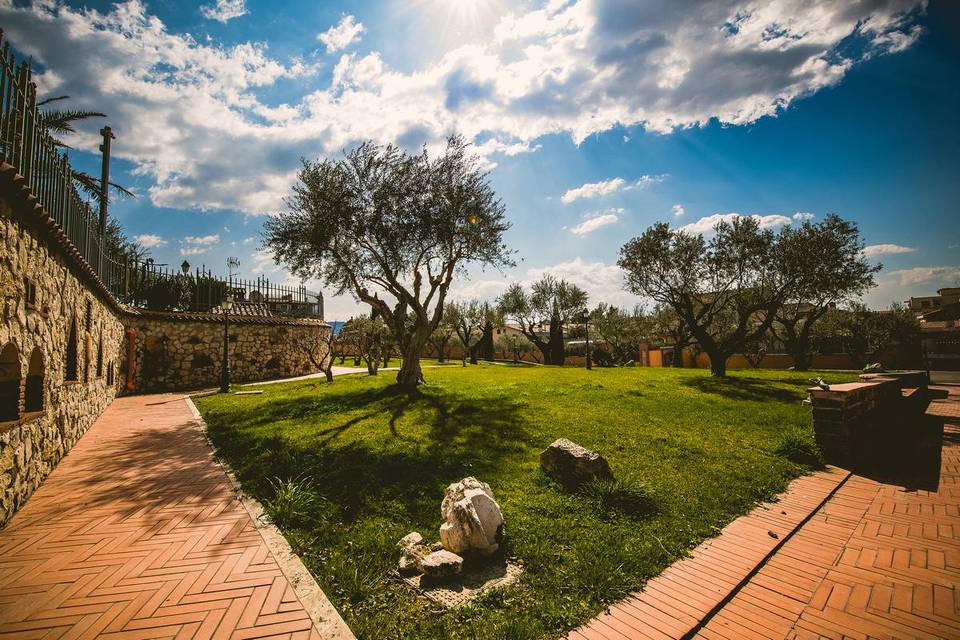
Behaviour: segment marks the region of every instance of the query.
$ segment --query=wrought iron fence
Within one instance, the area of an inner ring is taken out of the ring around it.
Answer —
[[[208,312],[217,310],[228,292],[240,304],[239,312],[323,318],[322,296],[301,286],[275,285],[263,276],[253,280],[215,276],[204,267],[195,268],[193,272],[171,269],[148,260],[135,261],[123,256],[110,255],[105,246],[98,214],[76,189],[66,151],[58,146],[44,126],[29,61],[18,61],[0,31],[0,160],[12,165],[40,204],[111,293],[122,303],[147,309]]]

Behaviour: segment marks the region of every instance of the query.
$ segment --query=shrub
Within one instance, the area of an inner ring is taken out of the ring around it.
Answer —
[[[795,463],[816,468],[823,467],[823,456],[815,441],[812,433],[806,429],[793,428],[780,436],[775,453]]]
[[[653,513],[656,509],[654,497],[648,486],[643,482],[628,484],[619,479],[595,479],[583,485],[580,492],[595,502],[598,511],[605,514],[615,512],[634,517],[642,517]]]
[[[265,504],[265,510],[275,524],[281,527],[287,527],[294,526],[308,518],[315,511],[321,502],[321,498],[313,491],[307,478],[302,477],[283,480],[275,478],[269,482],[274,491],[274,497]]]

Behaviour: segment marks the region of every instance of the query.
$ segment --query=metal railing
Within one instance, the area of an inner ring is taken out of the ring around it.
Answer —
[[[24,179],[33,194],[85,260],[96,269],[102,252],[97,216],[90,206],[80,195],[74,185],[67,154],[59,149],[44,126],[37,105],[36,85],[32,80],[32,69],[28,62],[22,61],[18,64],[9,43],[4,42],[0,54],[0,159],[13,165]]]
[[[119,302],[137,307],[167,311],[215,311],[228,292],[238,301],[259,305],[273,315],[323,318],[322,296],[299,286],[275,285],[263,276],[254,280],[215,276],[203,266],[190,273],[171,269],[148,260],[132,260],[127,256],[110,254],[102,237],[99,216],[76,188],[66,151],[58,146],[43,123],[42,114],[37,105],[37,92],[29,62],[18,61],[0,31],[0,159],[14,166],[32,194],[99,279]]]

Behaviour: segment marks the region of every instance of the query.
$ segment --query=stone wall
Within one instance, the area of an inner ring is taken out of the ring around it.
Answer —
[[[223,341],[222,316],[213,314],[153,313],[120,306],[61,236],[22,186],[9,181],[11,170],[0,172],[0,351],[0,526],[7,522],[118,394],[169,389],[196,389],[218,385]],[[232,381],[241,382],[315,373],[324,357],[322,338],[331,328],[321,321],[262,316],[232,318],[230,334]]]
[[[7,201],[0,198],[0,291],[3,317],[0,327],[0,349],[4,353],[2,372],[4,380],[6,419],[0,423],[0,525],[8,519],[27,499],[115,396],[119,385],[118,366],[122,353],[123,326],[114,308],[77,277],[59,251],[52,251],[36,230],[16,219]]]
[[[171,389],[196,389],[219,385],[221,368],[224,327],[221,315],[193,313],[155,313],[134,311],[126,318],[126,326],[133,330],[136,347],[131,391],[153,391]],[[316,363],[326,357],[320,338],[331,329],[320,320],[231,316],[229,328],[229,346],[231,381],[237,383],[302,375],[319,371]],[[124,374],[126,381],[128,372],[125,367]]]

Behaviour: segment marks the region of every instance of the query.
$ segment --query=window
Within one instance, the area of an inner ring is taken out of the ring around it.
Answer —
[[[114,386],[114,367],[113,362],[109,362],[107,366],[106,381],[107,386]]]
[[[20,415],[21,370],[18,351],[14,343],[8,343],[0,352],[0,421],[11,421],[18,420]]]
[[[39,348],[35,347],[31,353],[28,369],[25,392],[25,412],[36,412],[44,410],[44,363],[42,354]]]
[[[96,377],[103,377],[103,347],[102,332],[101,334],[98,343],[96,366]]]
[[[69,331],[66,352],[66,360],[65,381],[78,381],[78,365],[77,324],[75,318],[71,323]]]
[[[36,304],[36,286],[30,279],[25,277],[24,279],[25,301],[28,308],[35,308]]]
[[[89,333],[92,328],[92,302],[89,300],[86,301],[85,324],[85,331]]]

